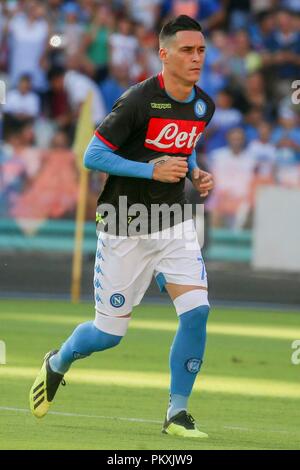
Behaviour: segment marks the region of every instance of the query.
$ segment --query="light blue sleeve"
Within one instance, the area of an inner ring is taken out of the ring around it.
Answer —
[[[112,150],[95,136],[93,136],[84,154],[84,166],[89,169],[104,172],[113,175],[128,177],[152,179],[154,164],[132,161],[115,154]]]
[[[187,176],[191,181],[192,179],[192,173],[193,169],[198,168],[197,159],[196,151],[194,149],[192,153],[189,157],[188,160],[188,171]]]

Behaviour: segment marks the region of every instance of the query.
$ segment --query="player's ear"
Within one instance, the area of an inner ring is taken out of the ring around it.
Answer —
[[[159,51],[159,55],[160,59],[162,62],[166,62],[168,56],[168,52],[166,48],[160,48]]]

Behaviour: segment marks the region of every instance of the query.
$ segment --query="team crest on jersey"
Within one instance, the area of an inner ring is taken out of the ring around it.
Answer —
[[[207,108],[207,106],[204,100],[200,99],[198,100],[197,100],[194,106],[194,110],[197,117],[202,117],[206,114]]]
[[[118,293],[114,293],[110,298],[110,302],[113,307],[118,308],[122,307],[123,306],[125,302],[125,298],[122,294]]]
[[[182,153],[190,155],[201,136],[207,122],[201,121],[180,120],[156,118],[152,117],[149,122],[144,146],[150,149],[161,152],[166,151],[173,154]]]

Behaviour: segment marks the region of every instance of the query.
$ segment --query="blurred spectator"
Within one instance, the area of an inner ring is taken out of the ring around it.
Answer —
[[[62,130],[58,130],[54,134],[50,144],[50,148],[54,150],[57,149],[61,150],[65,149],[66,150],[70,148],[70,140],[67,133]]]
[[[265,49],[265,44],[268,38],[273,32],[275,28],[275,15],[272,9],[270,12],[269,10],[264,10],[257,14],[254,21],[248,26],[249,34],[251,39],[251,43],[253,47],[256,51],[260,52]]]
[[[83,25],[79,22],[79,18],[80,10],[78,6],[75,2],[69,2],[64,5],[62,9],[63,15],[63,24],[62,28],[64,51],[67,56],[76,54],[81,47],[84,29]]]
[[[300,157],[300,128],[297,124],[297,116],[291,111],[285,108],[282,112],[279,118],[279,126],[276,127],[272,135],[272,141],[277,149],[276,155],[277,177],[277,181],[282,185],[292,187],[300,185],[299,171]]]
[[[115,67],[121,67],[125,65],[127,66],[130,74],[137,60],[138,50],[139,45],[137,39],[133,36],[132,31],[132,24],[130,20],[124,17],[119,20],[117,27],[117,32],[113,33],[110,37],[111,59],[111,65]]]
[[[0,217],[8,217],[10,213],[10,208],[18,196],[23,190],[26,183],[26,169],[23,161],[14,150],[13,145],[17,137],[13,136],[9,138],[5,146],[0,147]]]
[[[282,0],[251,0],[251,9],[254,14],[259,14],[263,12],[270,11],[274,8],[278,7],[278,3]]]
[[[148,31],[142,23],[135,25],[134,32],[139,45],[135,66],[134,64],[130,78],[135,82],[139,82],[146,79],[150,76],[158,74],[161,70],[161,62],[158,56],[157,52],[159,48],[159,44],[158,37],[154,32]]]
[[[31,77],[28,75],[23,75],[19,80],[18,88],[9,90],[6,97],[6,103],[4,106],[4,112],[19,120],[25,120],[29,118],[37,118],[40,112],[40,100],[38,95],[32,91],[32,86]]]
[[[8,20],[6,14],[6,6],[4,2],[0,3],[0,71],[5,70],[6,66],[7,58],[7,42],[6,38],[7,34],[7,24]]]
[[[251,205],[251,194],[253,178],[253,172],[255,164],[249,153],[245,148],[245,137],[242,129],[236,128],[228,132],[228,146],[217,150],[212,155],[211,169],[213,173],[215,181],[215,188],[210,203],[213,209],[212,218],[214,226],[225,226],[229,228],[240,228],[244,226],[250,213]]]
[[[125,65],[124,67],[111,67],[109,75],[100,85],[100,89],[102,93],[104,102],[105,103],[106,113],[109,113],[112,109],[113,105],[118,98],[127,90],[130,84],[129,79],[129,74],[128,69]]]
[[[33,145],[35,141],[35,138],[33,122],[32,119],[20,120],[8,114],[5,116],[3,128],[4,141],[16,149],[22,148],[28,145]]]
[[[60,28],[63,21],[63,15],[62,8],[63,0],[47,0],[46,5],[45,5],[47,9],[47,18],[49,22],[50,26],[51,25],[55,32],[58,32],[57,29]]]
[[[92,93],[92,118],[95,125],[98,125],[105,116],[105,107],[100,90],[94,82],[90,78],[80,71],[81,58],[78,54],[74,56],[70,56],[67,63],[68,70],[65,74],[64,81],[64,85],[72,111],[74,119],[77,119],[80,111],[80,108],[90,92]]]
[[[294,160],[300,162],[300,128],[297,122],[297,116],[291,111],[287,109],[283,109],[279,118],[279,126],[276,127],[272,135],[272,142],[276,145],[279,150],[280,154],[286,155],[287,153],[291,155]]]
[[[49,119],[54,120],[57,125],[61,128],[70,131],[70,127],[72,124],[72,120],[71,107],[69,101],[68,95],[64,85],[65,70],[61,67],[57,67],[51,69],[48,74],[49,90],[46,97],[46,110],[45,108],[46,115]]]
[[[159,18],[160,10],[161,5],[163,0],[127,0],[126,2],[128,15],[132,18],[135,22],[143,24],[148,30],[153,30],[158,22]]]
[[[206,148],[207,152],[220,148],[226,145],[227,137],[226,137],[229,130],[240,125],[242,122],[242,114],[238,110],[233,107],[233,99],[231,94],[228,90],[224,89],[218,93],[216,101],[216,110],[206,134],[209,138],[208,139]]]
[[[26,5],[26,12],[15,16],[10,21],[8,30],[9,38],[9,70],[12,86],[16,86],[21,76],[28,73],[32,78],[33,88],[40,92],[46,90],[46,81],[45,72],[41,64],[46,50],[49,29],[45,17],[45,10],[42,4],[36,1],[29,1]]]
[[[271,130],[271,126],[268,122],[262,121],[257,127],[258,134],[258,138],[250,143],[247,149],[251,157],[255,163],[255,172],[256,176],[260,178],[260,182],[268,183],[273,182],[274,177],[275,173],[276,155],[276,148],[270,141]]]
[[[280,6],[289,10],[295,13],[299,14],[300,12],[300,4],[298,0],[280,0]]]
[[[93,69],[93,78],[97,83],[106,78],[108,72],[109,58],[109,36],[112,26],[112,18],[110,9],[106,6],[103,5],[98,7],[96,13],[91,22],[87,27],[83,40],[84,48],[88,58],[92,65]]]
[[[262,66],[262,61],[260,55],[256,52],[251,49],[251,45],[249,36],[247,32],[242,30],[235,33],[233,37],[233,44],[234,46],[231,57],[229,59],[228,65],[230,69],[230,73],[235,83],[243,84],[243,81],[247,75],[256,71]]]
[[[223,3],[225,6],[228,17],[228,26],[230,30],[240,30],[247,27],[250,19],[251,0],[224,0]]]
[[[280,80],[274,83],[276,91],[279,95],[284,96],[290,91],[290,80],[300,76],[300,33],[297,28],[297,24],[293,14],[289,11],[281,10],[276,15],[276,30],[266,39],[265,44],[264,62],[266,66],[271,67],[273,71]]]
[[[248,143],[259,138],[258,127],[259,126],[264,122],[265,117],[262,108],[257,106],[252,106],[246,114],[244,119],[243,126],[242,126],[245,133],[246,139]]]
[[[266,88],[263,75],[262,73],[257,71],[250,74],[246,77],[245,86],[245,97],[249,106],[252,107],[264,108],[266,114],[271,118],[271,109],[267,114],[266,109],[269,105],[269,101],[266,92]]]
[[[190,16],[194,18],[198,18],[200,2],[200,0],[163,0],[162,11],[162,16],[168,19],[183,14]]]
[[[20,147],[29,147],[34,146],[35,142],[35,137],[33,121],[29,120],[26,120],[22,125],[19,132],[19,143]]]
[[[80,13],[81,17],[80,18],[83,23],[87,24],[91,22],[94,15],[95,10],[96,6],[96,0],[78,0],[78,3],[80,7]]]
[[[206,55],[204,65],[198,85],[205,90],[210,95],[214,98],[219,91],[227,86],[229,73],[228,63],[229,53],[229,44],[228,37],[224,31],[220,30],[216,30],[212,32],[211,36],[206,45]]]
[[[169,17],[175,17],[182,14],[188,15],[200,21],[202,27],[205,32],[222,25],[225,18],[225,13],[221,0],[164,0],[163,5],[163,16],[167,15]]]

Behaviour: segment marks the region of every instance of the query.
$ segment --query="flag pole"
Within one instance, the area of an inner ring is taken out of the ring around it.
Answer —
[[[79,196],[76,213],[76,219],[75,238],[73,254],[72,272],[71,295],[71,299],[72,303],[78,303],[80,300],[81,289],[82,267],[82,256],[83,248],[84,230],[85,220],[86,206],[88,183],[88,171],[82,167],[80,171]]]
[[[82,269],[83,245],[85,220],[89,173],[84,167],[83,162],[83,156],[86,148],[93,134],[94,128],[92,120],[92,94],[90,91],[87,97],[81,108],[78,121],[73,149],[76,156],[76,160],[79,171],[79,189],[77,207],[76,211],[75,234],[72,267],[71,292],[71,299],[72,303],[78,303],[80,300],[81,289]]]

